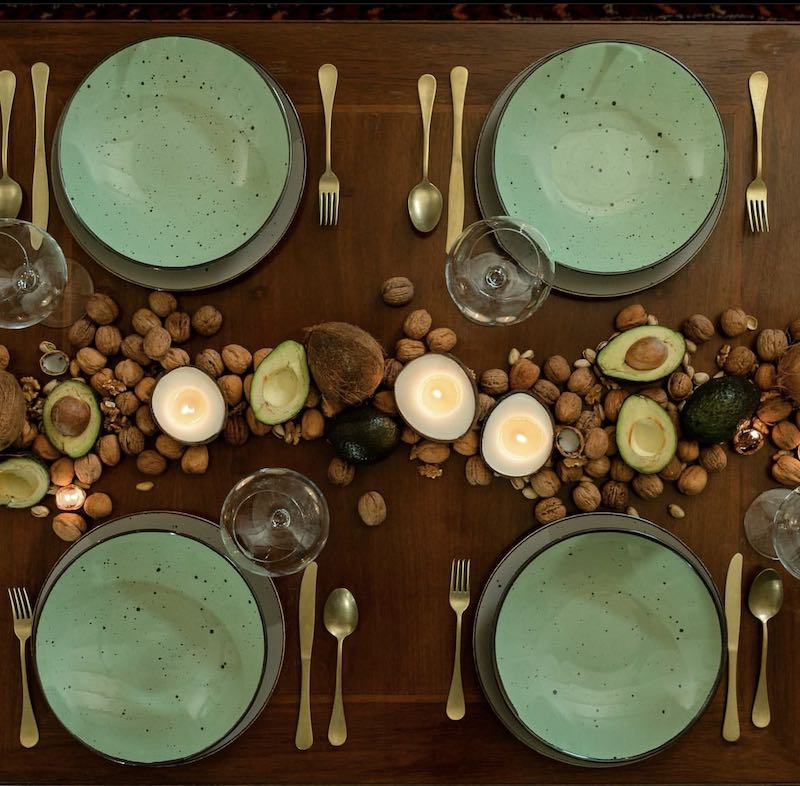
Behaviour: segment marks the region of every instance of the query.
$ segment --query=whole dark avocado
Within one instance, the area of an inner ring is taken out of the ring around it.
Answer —
[[[368,464],[381,460],[396,448],[400,440],[400,431],[397,421],[370,405],[346,411],[332,420],[327,429],[326,436],[338,456],[351,464]]]
[[[731,375],[713,379],[698,387],[686,402],[681,417],[683,428],[687,437],[705,444],[724,442],[733,437],[741,421],[752,417],[757,408],[760,398],[760,390],[751,380]]]

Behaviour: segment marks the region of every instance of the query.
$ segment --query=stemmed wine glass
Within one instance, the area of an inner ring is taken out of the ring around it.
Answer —
[[[771,559],[777,559],[795,578],[800,578],[800,486],[791,491],[779,488],[768,490],[757,497],[745,513],[745,532],[752,547],[761,555]]]

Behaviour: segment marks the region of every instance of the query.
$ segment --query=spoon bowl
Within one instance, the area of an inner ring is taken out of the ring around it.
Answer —
[[[16,218],[19,214],[21,207],[23,195],[22,189],[19,183],[6,174],[0,180],[0,218]]]
[[[441,217],[443,206],[443,197],[438,188],[427,179],[423,179],[411,189],[408,198],[408,211],[413,225],[418,231],[427,233],[433,230],[437,225]]]

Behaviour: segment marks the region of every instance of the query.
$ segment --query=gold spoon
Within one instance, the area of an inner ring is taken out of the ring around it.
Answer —
[[[756,727],[763,728],[769,725],[771,719],[768,695],[767,683],[768,621],[778,613],[782,605],[783,597],[783,583],[781,578],[775,570],[770,568],[762,571],[755,578],[751,586],[748,598],[748,605],[751,612],[762,624],[762,647],[759,680],[752,712],[752,722]]]
[[[358,611],[355,599],[350,591],[344,588],[339,588],[332,591],[325,604],[323,614],[325,629],[337,639],[338,646],[337,651],[336,685],[334,702],[328,730],[328,739],[331,745],[340,746],[346,741],[347,731],[342,698],[342,660],[344,639],[356,629],[358,622]]]
[[[408,212],[414,227],[421,232],[431,232],[437,225],[441,216],[443,205],[442,195],[438,188],[428,180],[430,124],[436,89],[436,78],[430,74],[424,74],[418,81],[418,91],[422,116],[423,134],[423,176],[421,181],[413,187],[408,196]]]
[[[16,218],[20,211],[23,196],[20,184],[9,176],[7,165],[8,139],[12,108],[16,85],[16,79],[14,73],[8,70],[3,70],[0,74],[0,113],[2,117],[2,176],[0,180],[0,218]]]

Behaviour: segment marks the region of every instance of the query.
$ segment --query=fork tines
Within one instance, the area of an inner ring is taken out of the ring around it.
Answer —
[[[321,226],[334,226],[338,224],[339,201],[338,191],[324,191],[320,188],[319,197],[319,222]]]
[[[450,591],[454,592],[469,592],[470,563],[470,559],[453,559],[451,565]]]
[[[748,201],[748,214],[751,232],[769,232],[769,227],[766,198],[762,199],[756,199],[750,198]]]
[[[25,619],[30,619],[32,616],[32,610],[28,594],[26,588],[15,588],[8,588],[9,597],[11,602],[13,615],[16,620]]]

